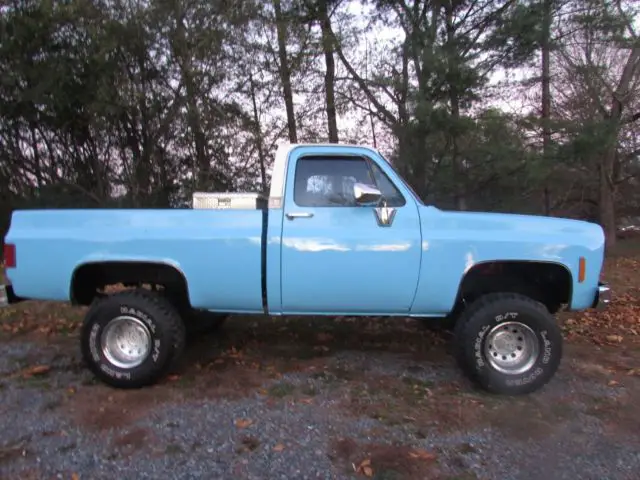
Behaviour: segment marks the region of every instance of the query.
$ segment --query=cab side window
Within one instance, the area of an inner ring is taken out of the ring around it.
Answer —
[[[302,158],[297,161],[296,166],[294,190],[294,201],[297,205],[317,207],[340,206],[348,207],[357,206],[353,191],[353,184],[362,183],[369,185],[375,185],[366,161],[360,158],[314,158]]]

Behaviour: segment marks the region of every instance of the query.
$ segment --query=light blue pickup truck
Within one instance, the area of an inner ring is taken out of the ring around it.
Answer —
[[[562,308],[577,310],[604,307],[611,300],[608,285],[599,282],[604,252],[604,234],[600,226],[582,221],[545,217],[444,211],[424,204],[379,152],[366,147],[330,144],[286,145],[277,149],[268,197],[257,194],[195,193],[191,209],[147,210],[74,210],[14,211],[5,241],[5,266],[10,285],[0,288],[0,302],[6,304],[28,299],[63,301],[90,306],[81,331],[81,351],[88,366],[100,380],[117,387],[137,387],[152,384],[165,375],[184,347],[187,329],[198,322],[218,324],[229,314],[420,317],[423,321],[444,322],[454,330],[455,356],[464,374],[488,391],[510,395],[532,392],[551,380],[562,357],[562,335],[553,314]],[[112,285],[125,285],[114,293],[104,293]]]

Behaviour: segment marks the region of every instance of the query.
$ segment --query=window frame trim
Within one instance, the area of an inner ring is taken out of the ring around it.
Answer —
[[[296,163],[293,174],[292,199],[295,206],[301,208],[361,208],[365,206],[337,205],[300,205],[296,200],[296,184],[298,168],[301,161],[311,159],[320,159],[329,157],[333,159],[328,161],[335,161],[335,159],[356,160],[363,160],[373,180],[375,188],[382,192],[376,179],[371,163],[375,163],[372,158],[367,155],[360,154],[330,153],[328,154],[304,154],[298,157],[295,162]],[[377,165],[381,172],[388,180],[395,189],[402,199],[402,205],[395,206],[392,208],[402,208],[407,206],[407,199],[395,182],[387,175],[383,168]]]
[[[395,183],[384,170],[378,165],[369,157],[363,157],[366,162],[374,182],[377,189],[382,193],[379,183],[376,181],[376,177],[374,173],[373,166],[374,165],[379,169],[381,174],[386,177],[389,182],[393,187],[399,195],[402,200],[402,204],[392,206],[392,208],[401,208],[407,206],[407,200],[401,191]],[[386,197],[382,196],[383,200]]]

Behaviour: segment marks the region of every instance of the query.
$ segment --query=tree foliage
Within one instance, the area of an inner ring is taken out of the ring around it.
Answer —
[[[18,0],[0,6],[0,211],[5,227],[11,209],[38,207],[186,207],[194,190],[267,190],[275,146],[280,142],[342,141],[372,144],[383,151],[425,201],[444,208],[495,210],[572,216],[602,222],[612,243],[619,218],[638,215],[639,144],[636,131],[640,115],[640,47],[636,29],[638,5],[624,0],[247,0],[211,2],[200,0],[67,0],[63,2]]]

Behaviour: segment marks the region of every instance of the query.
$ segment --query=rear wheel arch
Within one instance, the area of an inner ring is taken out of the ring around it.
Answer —
[[[103,295],[102,289],[108,286],[122,284],[126,287],[140,287],[148,284],[153,290],[160,286],[178,307],[190,308],[190,302],[188,282],[183,272],[176,266],[167,262],[151,260],[147,261],[133,260],[108,260],[106,261],[91,261],[79,264],[74,270],[71,276],[69,295],[72,303],[78,305],[90,305],[95,298]]]

